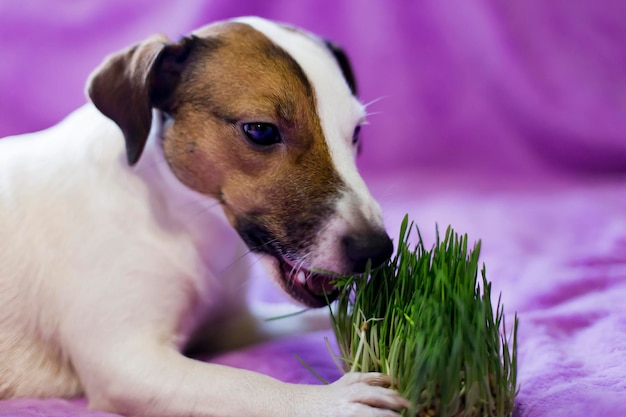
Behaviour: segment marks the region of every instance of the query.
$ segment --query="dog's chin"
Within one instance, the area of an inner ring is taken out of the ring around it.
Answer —
[[[308,307],[317,308],[325,306],[336,299],[339,295],[339,291],[332,283],[337,278],[333,276],[311,271],[301,267],[295,267],[288,261],[283,258],[267,254],[262,256],[268,264],[271,274],[274,279],[289,296],[296,301]]]

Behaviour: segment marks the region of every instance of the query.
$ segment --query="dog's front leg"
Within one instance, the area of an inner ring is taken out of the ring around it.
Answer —
[[[200,362],[182,356],[173,348],[158,344],[156,340],[127,340],[111,347],[100,355],[77,360],[78,372],[82,379],[90,402],[90,407],[128,415],[147,416],[186,416],[237,417],[251,416],[260,417],[300,417],[370,416],[374,417],[397,416],[395,411],[407,406],[406,400],[387,387],[391,381],[379,374],[347,374],[335,383],[326,386],[300,385],[284,383],[264,375],[249,371]]]
[[[405,400],[388,387],[390,380],[377,374],[348,374],[333,384],[321,386],[288,384],[258,373],[189,359],[178,351],[185,342],[179,339],[176,331],[193,296],[180,285],[181,280],[168,279],[172,274],[160,268],[150,275],[144,274],[128,279],[124,274],[113,274],[107,279],[77,281],[83,284],[75,290],[79,296],[65,310],[62,332],[63,344],[86,393],[91,407],[128,415],[147,416],[275,417],[398,416],[395,411],[407,405]]]

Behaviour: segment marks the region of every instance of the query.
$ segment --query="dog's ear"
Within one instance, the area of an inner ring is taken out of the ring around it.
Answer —
[[[87,85],[87,94],[98,109],[117,124],[123,132],[125,139],[128,163],[132,166],[139,160],[150,131],[153,107],[165,110],[171,105],[172,94],[178,83],[186,61],[195,42],[195,37],[184,38],[179,43],[171,43],[164,35],[154,35],[145,41],[110,56],[91,75]]]
[[[356,79],[349,59],[347,55],[343,49],[339,46],[331,41],[325,40],[325,44],[334,56],[352,93],[356,96],[357,94],[357,88]]]

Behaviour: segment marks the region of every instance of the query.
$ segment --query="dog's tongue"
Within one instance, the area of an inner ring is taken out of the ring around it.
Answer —
[[[332,293],[335,289],[335,287],[332,283],[332,278],[322,275],[315,274],[309,272],[309,275],[306,281],[306,286],[309,291],[314,294],[321,296]]]

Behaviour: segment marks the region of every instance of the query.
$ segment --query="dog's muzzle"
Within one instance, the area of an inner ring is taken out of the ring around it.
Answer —
[[[279,282],[285,292],[303,304],[314,308],[321,307],[335,300],[339,293],[334,284],[340,274],[359,274],[364,272],[369,261],[372,267],[378,266],[389,259],[393,251],[393,243],[384,230],[366,233],[357,233],[345,236],[341,241],[342,255],[345,260],[345,267],[343,271],[324,271],[305,267],[302,261],[297,260],[292,249],[283,247],[280,242],[262,227],[252,223],[248,223],[237,228],[240,235],[249,247],[251,251],[270,256],[279,275]]]

